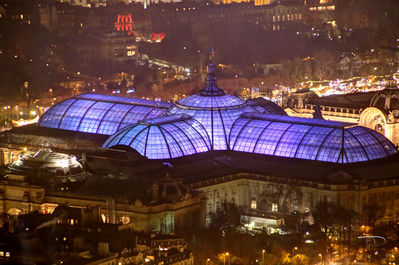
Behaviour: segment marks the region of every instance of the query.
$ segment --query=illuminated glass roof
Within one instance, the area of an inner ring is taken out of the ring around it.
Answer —
[[[246,101],[239,98],[231,95],[225,94],[223,90],[218,87],[216,82],[216,78],[214,74],[214,66],[211,61],[208,66],[208,73],[206,81],[206,87],[199,91],[199,95],[195,95],[189,96],[180,100],[176,102],[176,105],[182,108],[200,109],[204,109],[209,108],[209,109],[218,108],[237,108],[242,106],[246,104]]]
[[[117,148],[117,145],[128,146],[150,159],[167,159],[179,157],[209,151],[210,149],[210,142],[209,137],[205,129],[200,123],[188,116],[180,115],[171,115],[145,121],[129,126],[110,137],[103,145],[104,148]]]
[[[141,120],[154,118],[163,115],[171,105],[166,102],[160,102],[141,99],[128,98],[113,96],[93,94],[82,94],[57,104],[44,113],[37,125],[44,127],[99,134],[110,135],[127,126]]]
[[[215,96],[209,96],[193,95],[182,99],[176,102],[176,105],[183,108],[190,108],[194,109],[198,108],[202,109],[209,108],[230,108],[239,107],[245,105],[246,103],[245,101],[237,97],[229,95]]]
[[[337,163],[349,163],[372,160],[388,156],[397,152],[392,143],[382,135],[370,129],[351,124],[314,119],[297,118],[287,116],[283,109],[268,100],[258,98],[245,101],[237,97],[225,94],[217,85],[212,62],[211,61],[205,87],[199,93],[180,100],[174,104],[140,99],[92,94],[83,94],[64,101],[54,106],[44,113],[39,121],[38,126],[89,133],[111,135],[104,144],[103,148],[117,148],[127,146],[150,159],[169,159],[214,150],[227,150]]]
[[[349,163],[372,160],[388,156],[396,153],[396,149],[390,141],[382,135],[370,129],[345,123],[313,119],[309,119],[266,114],[253,114],[245,113],[234,124],[231,131],[229,141],[231,150],[277,156],[305,159],[338,163]]]
[[[211,61],[208,67],[208,74],[205,88],[202,89],[199,94],[186,97],[176,102],[176,106],[169,110],[169,113],[174,114],[183,114],[191,116],[201,123],[207,131],[211,140],[213,150],[224,150],[228,149],[228,138],[232,124],[243,112],[252,112],[269,113],[286,115],[283,109],[270,101],[262,100],[254,100],[246,101],[234,96],[226,94],[217,85],[214,73],[214,67]]]

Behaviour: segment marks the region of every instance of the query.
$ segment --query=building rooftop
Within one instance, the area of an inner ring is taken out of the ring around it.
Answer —
[[[209,137],[205,129],[200,123],[189,116],[183,115],[170,115],[137,123],[133,125],[129,126],[110,137],[103,145],[104,148],[114,148],[121,145],[128,146],[149,159],[169,159],[209,151],[211,146]]]
[[[52,128],[89,133],[104,135],[111,135],[123,128],[138,121],[158,117],[166,113],[166,111],[170,104],[166,102],[160,102],[141,99],[127,98],[114,96],[94,94],[82,94],[57,104],[44,113],[37,124],[42,127]]]
[[[354,126],[349,123],[345,123],[315,119],[310,119],[277,115],[245,113],[235,122],[230,133],[229,143],[231,150],[245,152],[312,160],[339,163],[351,163],[376,159],[392,155],[397,152],[395,147],[387,138],[375,131],[361,126]]]

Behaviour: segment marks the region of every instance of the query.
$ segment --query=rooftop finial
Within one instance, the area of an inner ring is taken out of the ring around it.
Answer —
[[[214,61],[213,60],[215,56],[214,49],[212,48],[210,48],[210,61]]]
[[[213,48],[210,48],[209,64],[208,67],[208,74],[214,74],[214,67],[213,63],[215,56],[215,54]]]
[[[213,48],[211,48],[210,51],[209,63],[208,68],[208,74],[206,80],[206,87],[199,91],[202,96],[220,96],[224,95],[224,91],[217,87],[216,78],[214,74],[214,66],[213,62],[215,55]]]

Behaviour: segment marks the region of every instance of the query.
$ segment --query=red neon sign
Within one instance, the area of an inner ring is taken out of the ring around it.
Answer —
[[[152,33],[152,41],[155,42],[160,42],[166,37],[166,33],[162,32],[160,33]]]
[[[117,17],[117,21],[114,23],[117,30],[118,31],[123,31],[128,32],[128,35],[131,35],[133,32],[134,34],[133,28],[133,24],[134,22],[131,14],[124,14],[126,15],[119,14]]]

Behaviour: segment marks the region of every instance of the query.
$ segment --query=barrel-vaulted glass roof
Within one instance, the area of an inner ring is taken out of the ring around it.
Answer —
[[[171,105],[166,102],[160,102],[141,99],[128,98],[113,96],[93,94],[82,94],[64,101],[54,106],[44,113],[37,125],[44,127],[61,129],[81,132],[110,135],[127,126],[141,120],[154,118],[163,115]]]
[[[370,129],[351,124],[314,119],[297,118],[287,116],[283,109],[271,102],[263,99],[244,100],[227,94],[217,86],[213,63],[209,64],[206,86],[199,93],[180,100],[174,104],[147,100],[94,94],[82,94],[57,104],[44,113],[38,123],[38,126],[89,133],[111,135],[104,144],[103,148],[117,148],[127,146],[150,159],[169,159],[214,150],[230,150],[251,153],[338,163],[351,163],[378,159],[397,153],[393,144],[382,135]]]
[[[377,132],[367,128],[346,123],[328,121],[267,114],[253,114],[245,113],[234,123],[230,135],[229,142],[231,150],[277,156],[305,159],[338,163],[349,163],[365,161],[381,158],[394,154],[397,152],[393,144],[386,138]]]
[[[142,155],[150,159],[169,159],[209,151],[210,149],[210,139],[204,127],[199,122],[188,116],[182,115],[169,115],[137,123],[133,125],[129,126],[110,137],[103,145],[104,148],[111,148],[119,146],[128,146],[135,150]]]

